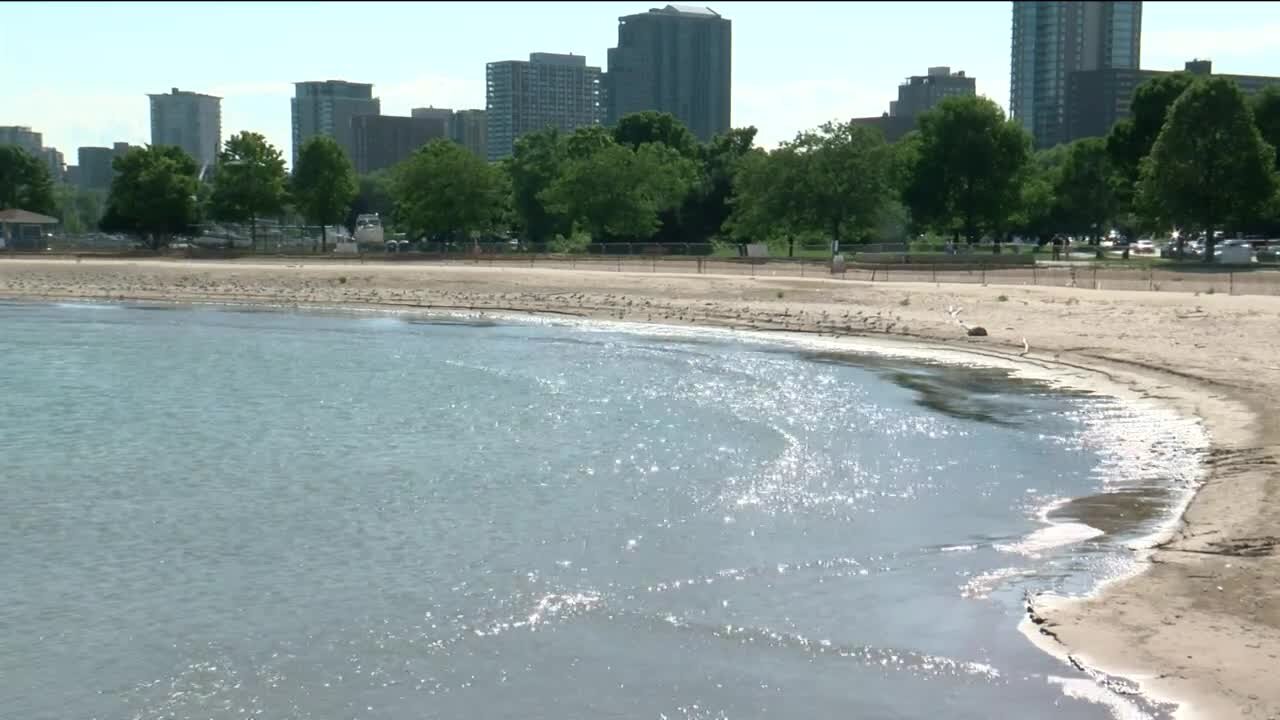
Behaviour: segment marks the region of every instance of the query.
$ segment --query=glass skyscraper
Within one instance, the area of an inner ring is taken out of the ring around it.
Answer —
[[[1068,74],[1076,71],[1118,68],[1135,69],[1139,68],[1142,3],[1138,0],[1097,1],[1093,0],[1062,0],[1050,1],[1014,0],[1013,7],[1011,55],[1011,116],[1033,135],[1037,148],[1050,147],[1066,140],[1066,103]]]
[[[606,122],[611,125],[630,113],[653,111],[672,113],[702,142],[731,129],[731,21],[706,7],[667,5],[647,12],[619,18],[617,47],[607,50],[608,71],[605,78]]]

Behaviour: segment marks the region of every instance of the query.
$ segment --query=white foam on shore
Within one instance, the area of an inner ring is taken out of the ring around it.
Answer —
[[[1050,676],[1046,679],[1051,684],[1060,686],[1065,696],[1086,701],[1105,706],[1117,720],[1152,720],[1152,716],[1134,703],[1096,683],[1093,679]]]

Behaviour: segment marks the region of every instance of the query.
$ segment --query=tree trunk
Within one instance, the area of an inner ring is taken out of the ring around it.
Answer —
[[[322,224],[322,230],[321,253],[323,254],[327,253],[327,226]]]
[[[254,251],[257,252],[258,248],[257,244],[256,229],[256,215],[251,215],[251,243]]]
[[[836,221],[832,223],[832,258],[839,254],[840,250],[840,222]]]
[[[795,240],[794,236],[788,236],[788,257],[793,259],[794,255],[794,248]]]
[[[970,246],[976,245],[979,239],[977,225],[972,216],[966,216],[964,223],[964,229],[967,242]]]

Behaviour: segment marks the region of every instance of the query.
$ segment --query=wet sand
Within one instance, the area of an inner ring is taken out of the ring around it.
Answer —
[[[1141,551],[1142,573],[1105,585],[1094,597],[1082,601],[1043,596],[1031,599],[1032,633],[1046,648],[1078,664],[1132,679],[1155,698],[1180,702],[1187,718],[1280,717],[1280,551],[1280,484],[1276,470],[1280,436],[1276,413],[1280,390],[1280,297],[916,283],[867,283],[832,280],[430,265],[362,265],[150,260],[139,261],[0,259],[0,298],[254,303],[281,306],[358,306],[489,313],[543,313],[584,318],[707,326],[828,338],[852,348],[872,346],[922,354],[948,353],[1057,378],[1076,387],[1158,400],[1204,420],[1213,442],[1204,482],[1175,530],[1155,548]],[[1062,510],[1105,527],[1142,519],[1143,498],[1082,501]],[[981,325],[989,335],[969,338],[964,325]]]

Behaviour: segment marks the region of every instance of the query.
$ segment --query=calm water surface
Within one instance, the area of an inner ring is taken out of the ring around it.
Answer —
[[[0,715],[24,720],[206,718],[991,718],[1107,718],[1120,711],[1160,713],[1131,700],[1083,697],[1071,688],[1085,677],[1039,651],[1016,631],[1025,591],[1081,592],[1124,565],[1123,543],[1144,534],[1193,475],[1192,455],[1203,443],[1194,425],[1087,396],[1066,396],[985,372],[806,353],[698,333],[658,336],[611,327],[431,322],[400,317],[102,306],[0,304]],[[1124,501],[1061,502],[1106,490]]]

